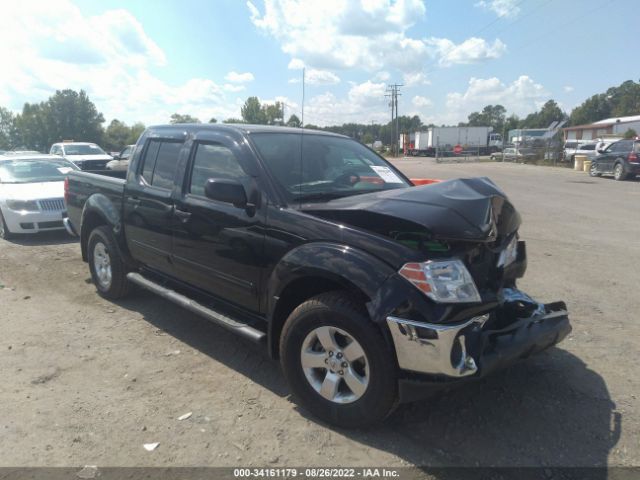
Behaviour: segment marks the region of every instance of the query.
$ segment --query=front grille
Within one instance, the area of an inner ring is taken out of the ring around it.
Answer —
[[[101,170],[105,169],[106,165],[108,162],[108,160],[86,160],[82,162],[79,162],[82,170]]]
[[[47,199],[39,201],[40,209],[43,211],[61,211],[65,210],[64,200],[61,198],[57,199]]]
[[[38,224],[38,228],[41,229],[58,228],[62,228],[63,226],[63,222],[61,221],[50,221],[46,222],[39,222]]]

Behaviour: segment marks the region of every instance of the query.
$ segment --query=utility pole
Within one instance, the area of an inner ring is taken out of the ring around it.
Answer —
[[[304,128],[304,111],[305,91],[305,69],[303,66],[302,75],[302,94],[301,115],[301,128]]]
[[[404,85],[400,84],[389,84],[387,87],[385,97],[390,97],[391,115],[391,121],[392,135],[395,140],[395,156],[399,156],[399,131],[398,108],[398,96],[402,95],[398,90]],[[394,141],[392,141],[392,151],[393,149]]]

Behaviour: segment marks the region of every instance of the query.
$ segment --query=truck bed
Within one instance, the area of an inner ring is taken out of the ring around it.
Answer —
[[[106,197],[119,212],[122,207],[122,200],[124,191],[126,171],[102,171],[99,173],[93,173],[82,171],[71,171],[68,176],[68,185],[67,189],[68,193],[66,197],[69,220],[76,231],[80,232],[82,213],[83,209],[87,200],[90,196],[95,197],[96,201],[101,197]]]

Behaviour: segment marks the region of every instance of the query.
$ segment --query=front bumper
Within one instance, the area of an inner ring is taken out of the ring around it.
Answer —
[[[8,228],[11,233],[36,233],[42,231],[60,230],[64,229],[63,218],[66,212],[58,211],[37,211],[33,212],[27,211],[15,211],[8,209],[3,209],[3,213]]]
[[[523,293],[514,289],[504,289],[505,301],[493,311],[455,324],[434,324],[387,316],[387,322],[395,348],[399,367],[407,373],[406,377],[428,385],[445,385],[462,379],[480,378],[494,371],[508,366],[516,361],[546,349],[560,342],[571,330],[566,306],[562,301],[545,305],[539,304]]]

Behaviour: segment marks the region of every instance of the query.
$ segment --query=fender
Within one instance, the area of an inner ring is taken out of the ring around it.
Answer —
[[[87,222],[88,217],[97,216],[101,219],[101,223],[110,227],[116,239],[117,244],[124,259],[129,263],[134,262],[130,256],[124,237],[124,232],[122,227],[121,214],[120,210],[116,207],[111,199],[102,193],[95,193],[86,200],[81,217],[81,229],[80,233],[81,241],[81,251],[83,260],[87,260],[87,254],[88,236],[96,222]]]
[[[283,292],[296,281],[311,277],[322,278],[350,289],[358,289],[371,300],[377,297],[379,290],[389,276],[395,273],[392,267],[377,258],[362,250],[338,243],[322,242],[315,242],[302,245],[288,252],[278,263],[273,270],[266,284],[268,321],[268,340],[270,351],[274,352],[277,347],[279,332],[282,325],[274,318],[277,306]],[[372,309],[372,303],[367,301],[367,308],[373,321],[379,321]]]

